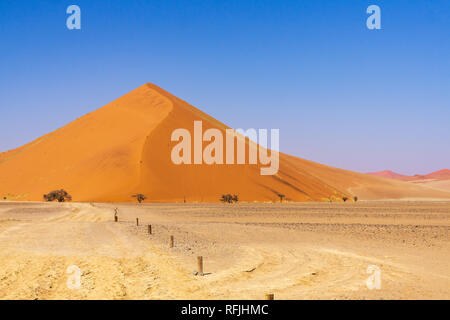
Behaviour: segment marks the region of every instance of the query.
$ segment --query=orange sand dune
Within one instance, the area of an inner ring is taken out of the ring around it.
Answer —
[[[18,200],[41,200],[43,194],[53,189],[64,188],[72,195],[74,201],[134,201],[131,195],[138,192],[146,194],[150,201],[186,202],[217,202],[223,193],[238,194],[241,201],[277,201],[279,193],[286,195],[286,200],[297,201],[318,201],[339,200],[344,196],[358,195],[359,199],[442,198],[450,199],[450,193],[403,182],[333,168],[280,153],[280,165],[278,174],[271,176],[261,176],[259,165],[174,165],[171,160],[171,150],[178,142],[171,142],[171,133],[178,128],[186,128],[193,134],[193,120],[203,121],[203,132],[210,128],[217,128],[223,132],[228,127],[180,99],[152,84],[146,84],[99,109],[80,118],[66,126],[17,149],[0,154],[0,196]]]

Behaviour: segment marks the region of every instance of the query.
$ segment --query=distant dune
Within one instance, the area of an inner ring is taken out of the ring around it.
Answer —
[[[423,186],[432,188],[440,190],[450,191],[450,169],[443,169],[429,174],[421,175],[415,175],[411,176],[401,175],[388,170],[384,171],[376,172],[367,174],[377,176],[403,181],[405,181]]]
[[[280,154],[280,166],[278,174],[271,176],[260,176],[260,165],[174,165],[170,157],[172,148],[179,142],[171,142],[171,133],[178,128],[187,128],[193,136],[193,120],[202,120],[204,131],[210,128],[217,128],[223,132],[227,126],[153,84],[145,84],[101,108],[84,116],[57,130],[17,149],[0,154],[0,196],[20,200],[41,200],[44,193],[57,188],[65,188],[72,196],[74,201],[109,201],[125,202],[134,201],[130,195],[138,192],[146,194],[149,201],[168,202],[218,202],[221,195],[227,193],[238,194],[241,201],[278,201],[278,194],[284,194],[289,201],[340,201],[343,196],[351,197],[356,194],[360,199],[450,198],[450,193],[409,183],[334,168],[284,154]]]
[[[448,169],[444,169],[425,175],[425,179],[429,179],[444,180],[450,179],[450,170]]]
[[[421,175],[419,174],[411,176],[406,176],[401,179],[401,180],[406,181],[410,181],[412,182],[426,180],[446,180],[450,179],[450,170],[448,169],[445,169],[427,174]]]
[[[376,176],[388,178],[400,180],[403,178],[407,177],[406,175],[402,175],[389,170],[385,170],[383,171],[375,172],[367,173],[367,174]]]
[[[443,169],[429,174],[421,175],[417,174],[412,176],[402,175],[389,170],[382,171],[369,173],[366,174],[377,176],[388,178],[405,181],[409,181],[426,180],[430,179],[437,180],[445,180],[450,179],[450,170],[448,169]]]

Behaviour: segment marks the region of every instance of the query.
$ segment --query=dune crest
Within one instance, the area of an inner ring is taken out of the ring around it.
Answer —
[[[146,194],[149,201],[182,202],[218,202],[221,195],[227,193],[238,194],[241,201],[279,201],[278,194],[283,194],[290,201],[341,201],[343,196],[350,197],[356,195],[361,199],[450,198],[450,193],[401,182],[334,168],[280,153],[280,164],[278,174],[271,176],[260,176],[260,165],[174,165],[169,157],[176,142],[171,141],[171,133],[178,128],[193,130],[193,121],[202,120],[204,130],[215,128],[223,132],[229,127],[182,100],[153,84],[145,84],[99,109],[84,116],[53,132],[17,149],[0,154],[0,196],[20,200],[42,200],[42,195],[50,190],[64,188],[72,195],[74,201],[134,202],[131,195],[138,192]]]

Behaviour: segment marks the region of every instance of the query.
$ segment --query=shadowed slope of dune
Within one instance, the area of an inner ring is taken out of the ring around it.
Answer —
[[[75,201],[133,201],[131,194],[138,192],[146,194],[150,201],[181,201],[217,202],[222,194],[228,193],[237,194],[242,201],[278,201],[278,194],[284,194],[289,201],[317,201],[340,200],[344,196],[358,195],[360,199],[425,198],[450,198],[450,193],[396,181],[333,168],[280,153],[280,165],[278,174],[271,176],[261,176],[259,165],[174,165],[171,160],[171,150],[178,142],[171,142],[171,135],[174,129],[184,128],[190,131],[193,138],[193,121],[202,120],[203,132],[210,128],[217,128],[223,133],[227,126],[153,84],[146,84],[103,107],[71,123],[20,148],[0,154],[0,196],[12,195],[21,200],[42,200],[42,194],[57,188],[63,188],[69,191]]]

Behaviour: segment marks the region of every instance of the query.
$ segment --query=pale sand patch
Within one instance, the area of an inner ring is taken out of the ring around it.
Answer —
[[[450,191],[450,180],[426,180],[421,181],[416,181],[412,183],[416,183],[422,186],[425,186],[439,190],[446,191]]]

